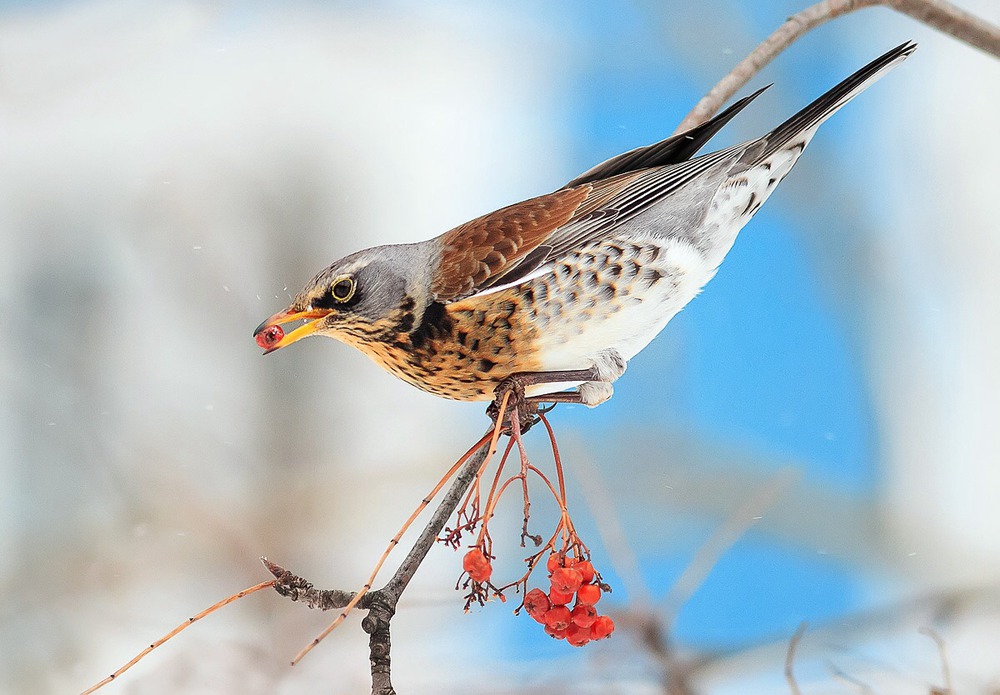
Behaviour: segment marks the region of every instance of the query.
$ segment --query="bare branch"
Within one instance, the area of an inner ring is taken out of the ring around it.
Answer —
[[[946,644],[944,640],[936,631],[929,627],[925,626],[919,629],[919,632],[928,636],[934,641],[938,649],[940,658],[944,683],[944,689],[942,690],[936,688],[932,691],[948,695],[953,694],[951,675]]]
[[[494,448],[496,438],[485,437],[465,457],[465,461],[448,491],[414,545],[393,576],[383,588],[361,594],[339,590],[318,590],[311,583],[265,558],[261,560],[274,577],[274,588],[279,594],[319,610],[344,609],[341,619],[349,608],[356,606],[369,611],[361,625],[369,635],[373,695],[390,695],[395,692],[391,683],[390,664],[390,623],[400,596],[439,535],[447,521],[459,505],[463,495]],[[306,650],[319,642],[317,637]]]
[[[672,586],[664,600],[667,615],[666,620],[669,626],[679,610],[694,594],[720,559],[762,516],[777,500],[800,476],[799,472],[790,468],[781,471],[770,480],[765,483],[737,510],[732,513],[712,534],[706,542],[701,545],[696,554],[678,579]]]
[[[794,675],[794,661],[797,648],[803,637],[808,627],[808,623],[803,622],[799,627],[789,642],[784,669],[786,679],[793,695],[802,695]]]
[[[969,44],[1000,59],[1000,28],[943,0],[887,0],[886,4],[893,9]]]
[[[831,662],[827,661],[827,668],[834,677],[856,686],[863,695],[875,695],[874,689],[866,683],[848,674]]]
[[[943,0],[823,0],[790,17],[776,30],[739,63],[703,97],[680,123],[674,134],[684,132],[708,120],[749,81],[796,40],[814,28],[840,16],[866,7],[883,6],[896,10],[995,56],[1000,58],[1000,28]]]

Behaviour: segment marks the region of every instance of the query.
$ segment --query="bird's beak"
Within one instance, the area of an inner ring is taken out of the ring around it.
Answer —
[[[317,331],[323,318],[332,312],[328,309],[310,309],[303,311],[288,309],[277,313],[265,320],[255,329],[253,335],[256,339],[261,333],[272,327],[300,320],[309,320],[305,324],[284,335],[276,342],[269,344],[265,341],[258,339],[258,343],[264,350],[263,354],[267,354],[293,343]]]

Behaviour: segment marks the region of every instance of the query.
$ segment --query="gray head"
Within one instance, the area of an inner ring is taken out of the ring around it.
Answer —
[[[405,311],[410,312],[409,323],[414,321],[414,310],[421,311],[426,292],[427,282],[421,271],[428,271],[428,255],[422,244],[408,244],[375,247],[354,253],[337,261],[316,275],[295,297],[289,307],[264,321],[254,333],[260,345],[268,352],[284,347],[310,334],[317,333],[354,343],[358,339],[386,330]],[[305,318],[309,322],[286,335],[276,326]]]

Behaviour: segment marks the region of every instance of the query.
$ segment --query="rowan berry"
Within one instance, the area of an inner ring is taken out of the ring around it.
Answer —
[[[469,571],[470,578],[479,583],[484,583],[488,581],[492,575],[493,568],[489,563],[484,566],[476,567]]]
[[[545,623],[547,626],[557,630],[566,630],[572,622],[570,610],[564,606],[554,606],[545,612]]]
[[[551,553],[546,562],[546,567],[550,574],[563,565],[566,556],[560,553]]]
[[[583,584],[577,591],[577,600],[579,604],[594,605],[601,599],[601,590],[599,586],[595,584]]]
[[[256,341],[259,347],[265,350],[269,350],[276,344],[281,341],[284,336],[284,331],[279,325],[270,325],[256,335]]]
[[[592,582],[595,576],[595,571],[591,562],[586,560],[581,560],[572,566],[581,573],[583,583],[588,584]]]
[[[573,609],[571,613],[573,623],[583,628],[589,628],[597,618],[598,615],[596,610],[592,605],[582,604],[578,604]]]
[[[526,611],[532,618],[541,623],[545,622],[544,615],[552,607],[548,597],[541,589],[537,588],[527,592],[524,601],[524,606]]]
[[[492,567],[489,561],[480,549],[472,549],[463,557],[463,568],[474,581],[482,583],[488,581],[492,574]]]
[[[590,627],[590,635],[592,640],[598,640],[603,639],[611,635],[614,630],[614,624],[611,618],[607,616],[599,616]]]
[[[591,632],[589,627],[585,627],[575,624],[571,624],[566,631],[566,639],[569,644],[576,647],[580,647],[591,641]]]
[[[574,594],[572,593],[565,593],[557,591],[555,588],[551,588],[548,596],[552,605],[566,605],[572,601]]]
[[[471,572],[474,568],[484,567],[490,563],[482,551],[477,548],[475,548],[468,551],[463,558],[463,569],[468,572]]]
[[[550,636],[556,639],[566,639],[566,629],[556,629],[546,625],[544,628],[544,632]]]
[[[552,589],[562,593],[568,593],[572,594],[582,587],[582,576],[580,572],[574,568],[566,567],[561,567],[553,571],[551,577],[551,583]]]

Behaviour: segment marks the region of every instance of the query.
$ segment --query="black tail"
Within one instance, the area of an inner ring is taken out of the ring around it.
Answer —
[[[766,145],[763,151],[755,156],[757,161],[764,159],[804,132],[817,127],[845,104],[866,89],[887,72],[905,59],[916,50],[917,44],[909,41],[884,54],[856,72],[831,89],[762,138]]]
[[[616,156],[594,167],[567,184],[566,188],[609,178],[616,175],[636,170],[673,164],[688,160],[731,119],[771,85],[768,85],[748,96],[742,98],[719,114],[698,126],[680,134],[651,145],[638,148]]]

